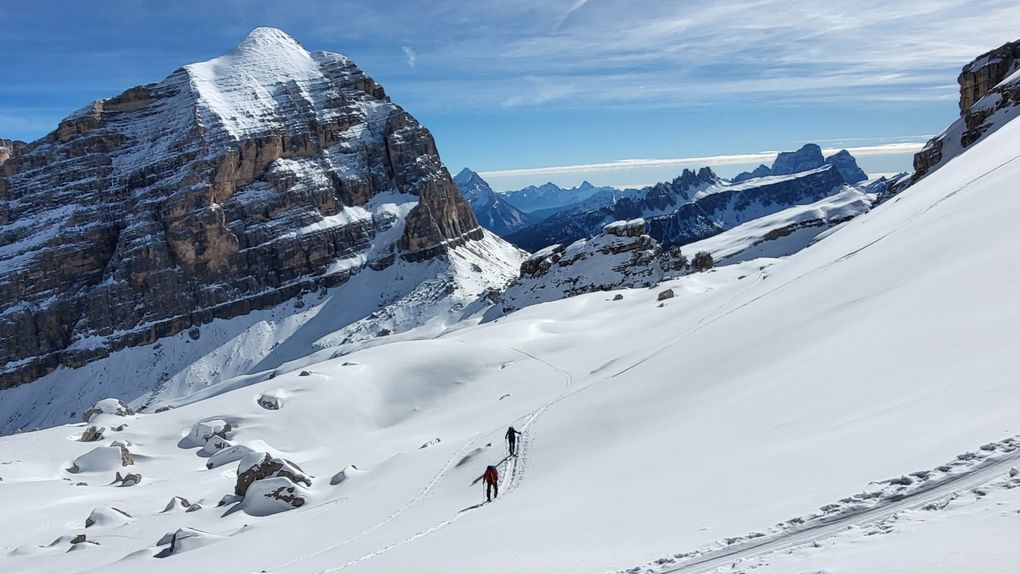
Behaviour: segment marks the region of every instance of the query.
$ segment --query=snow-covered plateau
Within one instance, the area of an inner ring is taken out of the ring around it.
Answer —
[[[896,197],[829,232],[808,247],[784,258],[757,258],[664,282],[655,288],[591,293],[527,307],[491,322],[450,321],[338,351],[330,345],[298,357],[282,338],[279,364],[268,372],[228,378],[173,401],[175,408],[152,414],[131,414],[115,402],[102,403],[86,422],[0,437],[0,572],[488,572],[1013,572],[1018,568],[1015,541],[1020,534],[1020,418],[1020,353],[1019,250],[1020,122],[1009,122]],[[499,497],[485,505],[480,476],[489,463],[500,468]],[[92,404],[69,394],[54,394],[52,409],[84,411]],[[524,434],[518,457],[508,457],[502,439],[509,424]],[[28,402],[5,391],[2,403]]]

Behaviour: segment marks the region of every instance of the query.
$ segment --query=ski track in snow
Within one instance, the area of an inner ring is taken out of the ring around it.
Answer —
[[[459,511],[452,517],[419,531],[404,539],[345,563],[339,566],[318,571],[318,574],[330,574],[381,555],[402,546],[429,535],[448,526],[473,510],[481,508],[484,502]],[[516,489],[523,479],[527,464],[527,453],[531,440],[530,435],[525,435],[522,439],[517,457],[507,457],[501,481],[504,498]],[[514,351],[551,368],[564,377],[564,389],[558,396],[514,421],[525,420],[520,426],[521,433],[526,432],[550,406],[573,394],[568,392],[573,384],[573,377],[566,371],[532,354],[517,348],[510,348]],[[465,449],[476,441],[479,437],[494,432],[490,430],[475,436],[461,450]],[[448,467],[432,482],[437,483],[449,471]],[[497,430],[502,429],[502,424]]]
[[[417,496],[378,523],[336,544],[323,548],[313,553],[258,571],[262,573],[276,571],[337,549],[377,531],[426,499],[466,454],[482,437],[499,431],[504,427],[501,423],[498,427],[477,433],[457,449]],[[430,534],[451,524],[468,511],[480,508],[480,504],[460,511],[452,517],[418,532],[402,540],[333,568],[320,570],[320,574],[335,572],[377,556]],[[527,453],[531,438],[525,435],[522,439],[517,457],[507,457],[501,481],[504,497],[517,488],[523,479],[527,463]],[[565,385],[563,390],[558,396],[514,421],[525,420],[520,426],[521,433],[525,431],[553,404],[566,397],[574,379],[569,373],[530,353],[513,347],[512,350],[530,359],[543,364],[556,371],[564,377]],[[324,502],[328,505],[340,499]]]
[[[955,461],[936,467],[932,470],[910,473],[920,484],[912,488],[898,488],[889,493],[884,492],[874,495],[848,497],[836,504],[824,506],[821,515],[816,514],[793,519],[780,524],[779,531],[768,534],[757,532],[738,538],[724,539],[709,548],[658,559],[647,565],[624,570],[618,574],[702,574],[717,571],[721,568],[737,568],[739,562],[762,558],[780,551],[801,547],[827,538],[853,527],[869,526],[886,520],[904,511],[934,507],[939,508],[938,502],[954,496],[960,492],[976,488],[1008,474],[1011,466],[1020,460],[1020,440],[1015,437],[982,446],[981,451],[989,452],[1000,451],[998,455],[989,454],[983,458],[976,453],[960,454]],[[924,477],[943,471],[946,475],[930,481]],[[952,473],[952,467],[965,466],[962,472]],[[878,502],[870,506],[865,503],[870,498],[877,498]],[[889,484],[888,491],[898,478],[881,482]],[[849,504],[851,500],[857,501],[856,506]]]

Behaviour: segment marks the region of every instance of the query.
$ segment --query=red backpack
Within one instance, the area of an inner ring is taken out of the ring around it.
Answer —
[[[496,468],[492,466],[489,466],[484,473],[484,477],[485,481],[489,484],[496,484],[498,481],[498,472]]]

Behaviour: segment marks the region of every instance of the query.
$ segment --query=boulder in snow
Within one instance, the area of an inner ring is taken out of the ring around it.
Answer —
[[[309,493],[305,488],[284,477],[274,477],[256,481],[248,488],[241,506],[242,511],[253,516],[265,516],[301,507],[305,504]]]
[[[109,447],[97,447],[87,453],[76,458],[67,470],[72,473],[106,471],[135,464],[127,448],[120,446],[111,446]]]
[[[280,398],[276,396],[268,394],[264,394],[257,399],[258,405],[268,410],[279,410],[282,405]]]
[[[130,487],[135,486],[141,482],[142,478],[141,474],[129,473],[123,476],[118,471],[112,484],[117,484],[121,487]]]
[[[101,527],[112,526],[119,526],[128,523],[133,517],[129,514],[116,508],[108,507],[100,507],[93,510],[86,519],[84,527],[89,528],[97,525]]]
[[[240,460],[246,455],[254,452],[252,448],[242,445],[234,445],[217,452],[211,455],[207,461],[206,468],[211,469]]]
[[[353,465],[349,465],[333,476],[330,482],[331,485],[337,485],[350,479],[355,476],[364,472]]]
[[[102,439],[105,428],[103,427],[98,427],[93,425],[86,428],[79,440],[82,442],[95,442]]]
[[[154,556],[158,558],[164,558],[214,543],[224,538],[220,536],[192,528],[181,528],[174,532],[165,534],[157,543],[157,546],[169,545]]]
[[[663,301],[674,297],[674,293],[672,289],[666,289],[658,294],[657,301]]]
[[[213,419],[202,421],[194,424],[188,435],[182,438],[178,445],[182,448],[188,448],[205,447],[208,440],[212,437],[216,436],[224,439],[228,439],[233,429],[231,425],[225,421],[220,419]]]
[[[97,402],[83,413],[84,422],[91,422],[92,417],[101,414],[109,414],[123,417],[137,414],[121,399],[109,398]]]
[[[310,487],[311,479],[293,462],[280,458],[276,458],[265,452],[253,452],[244,456],[239,464],[237,472],[237,482],[235,488],[235,495],[245,496],[251,485],[257,481],[273,478],[286,478],[296,484],[300,483]]]
[[[162,512],[165,513],[173,511],[179,509],[188,509],[193,505],[185,498],[177,496],[174,496],[168,503]]]

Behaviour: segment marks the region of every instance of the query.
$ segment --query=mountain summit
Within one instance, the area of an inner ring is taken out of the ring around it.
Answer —
[[[308,52],[295,39],[274,28],[256,28],[233,50],[209,61],[183,66],[159,83],[132,88],[115,97],[94,102],[62,121],[54,132],[11,153],[0,171],[0,346],[0,389],[31,381],[61,366],[75,368],[126,347],[147,344],[220,318],[234,317],[281,303],[304,292],[341,285],[366,269],[379,271],[399,261],[413,262],[433,259],[462,244],[483,239],[483,232],[440,159],[430,132],[387,97],[382,87],[345,56],[328,52]]]
[[[529,221],[528,215],[512,205],[500,194],[494,191],[480,175],[467,168],[465,168],[454,177],[454,181],[465,198],[469,203],[476,217],[482,226],[500,236],[511,233],[527,225]]]

